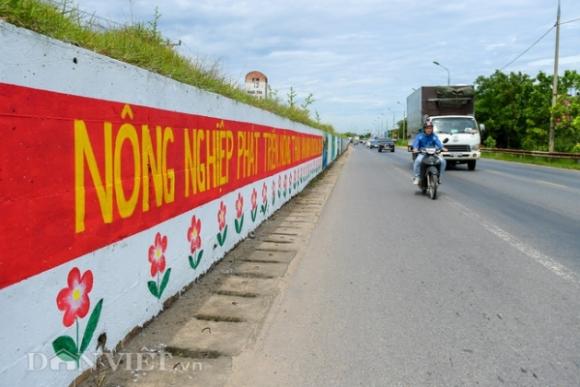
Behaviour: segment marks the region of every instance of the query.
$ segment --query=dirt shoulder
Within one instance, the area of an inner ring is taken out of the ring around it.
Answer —
[[[303,191],[262,224],[251,236],[242,242],[200,279],[177,297],[174,303],[113,353],[106,353],[100,360],[99,367],[85,378],[79,385],[85,387],[140,386],[225,386],[232,372],[232,358],[240,354],[246,346],[254,341],[265,321],[271,306],[285,286],[294,266],[298,264],[301,253],[308,248],[311,233],[342,169],[350,154],[350,149],[342,157]]]

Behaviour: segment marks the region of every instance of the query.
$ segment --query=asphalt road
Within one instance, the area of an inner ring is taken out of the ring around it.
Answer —
[[[287,287],[277,301],[255,344],[234,361],[234,373],[230,384],[238,386],[432,386],[471,385],[579,386],[580,381],[580,173],[576,172],[482,160],[476,171],[470,172],[463,167],[447,171],[438,200],[433,201],[417,192],[411,183],[410,158],[408,152],[378,153],[359,146],[353,151],[322,214],[307,250],[289,274]]]

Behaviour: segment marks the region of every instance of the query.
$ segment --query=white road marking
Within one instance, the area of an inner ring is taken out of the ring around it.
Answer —
[[[446,195],[443,199],[457,208],[467,216],[474,219],[488,231],[546,268],[561,278],[573,283],[580,285],[580,278],[577,273],[558,262],[554,259],[544,254],[523,242],[508,232],[498,226],[487,221],[473,211]],[[397,166],[393,168],[402,174],[407,175],[407,172]],[[571,189],[569,187],[561,186],[567,189]],[[489,172],[502,173],[488,170]],[[506,174],[511,177],[513,176]]]
[[[507,173],[493,170],[486,170],[486,172],[502,175],[507,177],[511,179],[517,179],[528,182],[532,182],[546,185],[562,189],[569,191],[574,191],[574,189],[570,187],[560,184],[550,182],[543,180],[538,180]]]
[[[580,173],[580,171],[576,169],[570,169],[558,167],[556,166],[542,165],[527,163],[519,161],[509,161],[490,158],[485,157],[481,157],[480,160],[485,160],[486,162],[506,164],[507,165],[514,166],[528,167],[545,171],[556,170],[560,172],[572,174],[576,173]]]
[[[475,220],[487,230],[496,236],[549,270],[558,276],[568,281],[576,284],[580,284],[580,279],[577,273],[558,262],[554,259],[544,254],[523,242],[511,234],[496,225],[484,220],[481,216],[454,200],[447,197],[446,198],[449,203],[457,208],[467,216]]]

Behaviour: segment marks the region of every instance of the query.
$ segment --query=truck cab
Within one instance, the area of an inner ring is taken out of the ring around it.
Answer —
[[[444,145],[448,152],[442,152],[443,157],[447,160],[450,165],[466,163],[469,170],[474,170],[476,166],[476,160],[480,158],[480,151],[481,135],[475,118],[471,116],[450,115],[446,116],[434,116],[430,117],[433,123],[434,131],[442,142],[446,139],[449,141]]]

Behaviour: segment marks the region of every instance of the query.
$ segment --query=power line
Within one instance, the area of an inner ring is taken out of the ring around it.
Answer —
[[[508,63],[501,68],[501,70],[503,70],[512,64],[525,54],[536,45],[545,37],[555,28],[555,24],[554,26],[552,26],[543,34],[533,43],[521,53]]]
[[[574,22],[580,21],[580,17],[578,18],[577,18],[565,21],[560,23],[560,25],[566,24]]]

